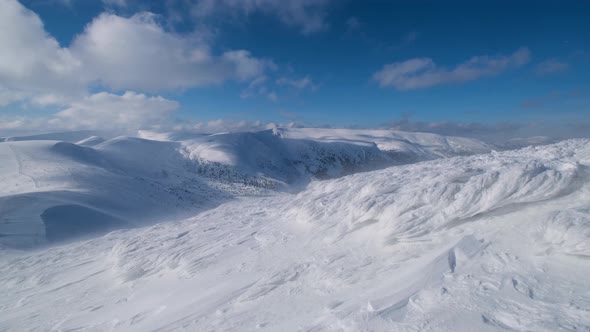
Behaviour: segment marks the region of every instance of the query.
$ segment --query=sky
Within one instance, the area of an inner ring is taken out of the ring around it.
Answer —
[[[508,137],[539,135],[566,137],[590,136],[590,2],[581,0],[543,1],[244,0],[0,0],[0,134],[26,130],[35,131],[86,129],[162,129],[215,131],[264,129],[270,125],[324,126],[362,128],[387,128],[467,136],[499,135]]]

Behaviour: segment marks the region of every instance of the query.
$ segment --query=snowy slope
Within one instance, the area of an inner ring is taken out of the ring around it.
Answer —
[[[24,136],[0,137],[0,142],[29,141],[38,141],[49,140],[71,142],[73,143],[78,141],[83,140],[92,136],[103,136],[111,138],[117,135],[113,133],[93,130],[81,130],[79,131],[73,131],[50,133],[41,134]]]
[[[228,195],[214,188],[190,172],[178,150],[179,143],[150,141],[134,138],[120,137],[97,145],[93,148],[80,146],[72,143],[51,141],[28,141],[0,143],[0,157],[3,161],[0,165],[0,243],[7,246],[22,247],[64,240],[93,233],[103,233],[112,229],[142,225],[165,218],[173,218],[177,215],[186,215],[226,199]]]
[[[303,128],[276,128],[271,130],[249,133],[223,133],[211,135],[195,135],[174,133],[169,135],[143,132],[146,137],[182,142],[190,159],[198,162],[204,175],[211,174],[218,175],[216,171],[223,167],[229,173],[247,177],[264,177],[270,181],[291,184],[300,181],[306,182],[311,178],[331,178],[357,172],[437,158],[489,152],[492,148],[483,142],[473,139],[449,137],[425,133],[407,133],[398,131]]]
[[[129,137],[118,137],[107,140],[98,136],[82,137],[97,133],[89,131],[49,134],[14,138],[0,144],[0,179],[3,185],[0,189],[0,244],[11,247],[24,247],[72,239],[77,237],[103,233],[110,230],[144,225],[163,219],[172,219],[190,215],[201,209],[214,206],[234,196],[262,192],[266,189],[289,191],[297,190],[314,178],[330,178],[412,161],[469,152],[481,152],[488,147],[477,141],[448,138],[427,134],[408,134],[401,144],[401,133],[388,132],[327,130],[277,129],[251,133],[226,133],[211,135],[184,135],[160,141]],[[377,139],[381,145],[388,143],[390,151],[378,146]]]
[[[437,157],[446,157],[479,153],[489,152],[491,147],[488,145],[476,139],[457,137],[444,136],[430,133],[408,132],[389,130],[363,130],[339,129],[295,128],[279,128],[274,131],[282,137],[293,139],[305,139],[328,143],[335,142],[346,142],[360,144],[373,143],[382,151],[409,155],[414,154],[429,158]]]
[[[0,330],[187,331],[585,331],[590,329],[589,233],[590,229],[590,140],[571,140],[552,145],[506,152],[442,159],[394,167],[312,183],[299,194],[281,192],[260,197],[240,197],[185,220],[163,223],[150,227],[113,232],[105,236],[33,252],[5,252],[0,261]],[[137,167],[130,161],[119,168]]]

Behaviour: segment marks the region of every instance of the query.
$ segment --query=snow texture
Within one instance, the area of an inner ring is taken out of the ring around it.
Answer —
[[[574,140],[504,152],[491,151],[487,145],[474,140],[402,132],[304,129],[280,129],[254,133],[164,136],[158,141],[125,137],[89,144],[48,141],[0,142],[0,207],[2,252],[0,263],[0,330],[68,331],[73,330],[112,331],[590,331],[590,245],[590,140]]]

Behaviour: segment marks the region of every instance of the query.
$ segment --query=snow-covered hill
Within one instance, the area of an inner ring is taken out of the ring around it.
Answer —
[[[114,229],[143,225],[180,215],[188,215],[223,200],[228,195],[209,186],[206,182],[190,173],[184,165],[184,161],[177,151],[179,144],[171,142],[160,142],[121,137],[106,142],[91,148],[65,142],[47,141],[28,141],[0,143],[0,182],[2,186],[0,194],[0,242],[6,246],[21,247],[66,240],[95,233],[102,233]]]
[[[165,136],[166,142],[130,137],[118,137],[107,140],[98,136],[82,137],[96,132],[62,133],[13,138],[0,144],[0,182],[0,244],[11,247],[23,247],[67,240],[82,236],[101,234],[114,229],[139,226],[162,220],[185,217],[203,209],[212,207],[236,196],[262,193],[266,190],[294,191],[301,188],[314,178],[330,178],[407,162],[461,154],[483,152],[489,148],[479,141],[425,134],[415,134],[381,131],[321,130],[299,129],[277,129],[251,133],[225,133],[213,135],[186,135],[173,137]]]
[[[261,196],[241,196],[184,220],[161,223],[150,227],[116,231],[101,237],[36,251],[15,252],[5,249],[0,261],[0,330],[40,330],[143,331],[147,330],[238,331],[586,331],[590,329],[590,273],[588,237],[590,233],[590,140],[571,140],[552,145],[512,151],[439,159],[313,182],[300,193],[276,192]],[[60,154],[95,165],[102,161],[114,174],[136,168],[147,179],[159,178],[146,163],[164,167],[167,158],[140,159],[142,149],[129,149],[143,140],[121,138],[92,150],[71,145],[11,146],[20,152],[1,157],[21,156],[24,174],[30,174],[26,161],[33,149],[58,150]],[[166,151],[185,143],[149,141],[151,151]],[[112,156],[122,151],[135,151],[140,154],[115,163]],[[34,175],[42,189],[49,179]],[[35,185],[23,179],[12,184]]]
[[[73,143],[82,140],[95,136],[99,137],[102,136],[110,137],[117,136],[113,133],[93,130],[80,130],[78,131],[57,132],[23,136],[12,136],[0,137],[0,142],[30,141],[40,141],[49,140],[69,142]]]
[[[307,181],[311,178],[331,178],[362,171],[372,170],[389,166],[446,157],[489,152],[492,147],[478,140],[423,133],[409,133],[396,131],[304,128],[276,128],[271,130],[249,133],[224,133],[212,135],[195,135],[176,133],[170,135],[143,133],[145,137],[162,139],[182,142],[190,160],[197,161],[203,174],[217,174],[216,170],[223,168],[229,173],[235,173],[248,177],[263,176],[272,182],[277,181],[289,184],[299,181]]]

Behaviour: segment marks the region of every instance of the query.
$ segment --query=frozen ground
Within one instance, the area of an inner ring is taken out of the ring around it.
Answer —
[[[73,331],[432,331],[590,331],[590,145],[589,140],[570,140],[547,146],[438,159],[429,159],[487,151],[476,140],[458,141],[434,135],[425,142],[408,136],[396,141],[404,133],[317,132],[298,129],[248,136],[248,144],[228,133],[214,137],[164,137],[168,142],[121,138],[88,146],[51,142],[0,142],[2,197],[13,199],[29,195],[39,198],[38,209],[2,202],[1,218],[8,215],[34,218],[38,212],[55,215],[48,219],[76,223],[64,216],[83,215],[85,220],[103,220],[102,216],[70,209],[45,211],[54,206],[77,205],[115,217],[115,222],[142,221],[142,206],[161,213],[163,222],[140,228],[120,229],[101,236],[34,249],[16,250],[5,242],[0,258],[0,330]],[[392,163],[400,151],[419,151],[425,161],[364,172],[343,176],[345,169],[355,172],[377,155]],[[258,153],[264,145],[270,152],[248,161],[239,155],[246,145]],[[188,184],[199,183],[175,200],[169,188],[183,188]],[[58,204],[44,201],[61,191],[73,193]],[[328,169],[329,180],[312,180],[320,169]],[[83,204],[80,197],[108,200]],[[304,182],[299,193],[287,189]],[[212,175],[212,164],[224,170]],[[254,165],[262,160],[262,166],[256,174]],[[283,165],[293,165],[293,170],[283,171]],[[176,215],[178,209],[193,216]],[[391,137],[391,143],[374,137]],[[117,202],[121,208],[106,209]],[[149,192],[157,199],[146,200]]]

